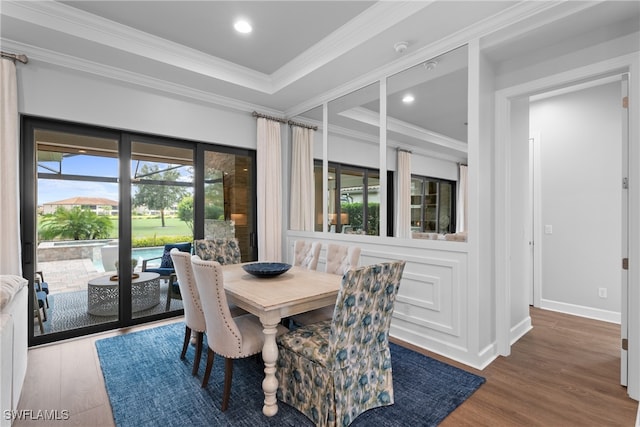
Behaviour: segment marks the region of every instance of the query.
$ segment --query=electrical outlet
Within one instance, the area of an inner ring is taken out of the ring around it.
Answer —
[[[599,288],[598,290],[598,294],[600,298],[607,298],[607,288]]]

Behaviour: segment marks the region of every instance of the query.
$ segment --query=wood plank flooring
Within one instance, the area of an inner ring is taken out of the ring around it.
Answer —
[[[511,356],[498,359],[483,371],[478,371],[437,355],[425,352],[430,356],[485,377],[487,382],[443,422],[444,426],[634,426],[638,403],[627,397],[625,388],[619,385],[619,325],[612,324],[531,308],[534,329],[528,333],[513,346]],[[26,410],[69,410],[70,419],[57,421],[21,420],[14,423],[14,427],[33,426],[114,426],[112,415],[94,343],[96,339],[129,332],[124,330],[31,349],[29,353],[29,364],[19,408]],[[157,326],[157,323],[130,329],[135,330]]]

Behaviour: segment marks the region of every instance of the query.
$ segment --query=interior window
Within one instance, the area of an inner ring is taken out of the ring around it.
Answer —
[[[455,193],[455,182],[451,181],[427,177],[413,175],[411,183],[411,225],[412,231],[421,232],[428,232],[444,234],[455,232],[455,200],[453,196]]]

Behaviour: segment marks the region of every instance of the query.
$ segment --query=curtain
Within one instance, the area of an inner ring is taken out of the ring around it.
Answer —
[[[460,164],[459,167],[459,177],[457,193],[457,198],[456,215],[457,219],[456,224],[456,233],[467,232],[468,224],[467,211],[468,175],[467,166]]]
[[[17,101],[17,87],[15,62],[1,58],[0,63],[0,200],[2,200],[2,209],[0,209],[0,236],[2,236],[2,243],[0,247],[0,274],[22,275],[21,262],[20,219],[19,174],[18,112]]]
[[[411,238],[411,153],[405,150],[397,150],[397,169],[398,181],[397,200],[396,237],[401,238]]]
[[[314,130],[310,129],[293,126],[292,131],[293,136],[291,178],[290,223],[291,230],[308,231],[314,231],[314,203],[315,197],[313,151]]]
[[[280,123],[275,121],[262,118],[257,118],[257,206],[258,256],[260,261],[282,261],[281,235],[282,231],[281,215],[282,211],[281,198],[281,140]]]

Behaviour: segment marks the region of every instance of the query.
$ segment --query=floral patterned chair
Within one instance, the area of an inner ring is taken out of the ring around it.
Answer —
[[[279,382],[277,393],[278,399],[294,407],[303,413],[318,426],[346,426],[353,422],[358,415],[369,409],[393,404],[394,400],[390,351],[388,341],[388,333],[395,301],[405,263],[403,260],[349,270],[344,274],[332,320],[304,326],[277,338],[279,355],[276,375]]]
[[[236,264],[241,262],[241,253],[238,241],[236,238],[218,238],[214,239],[202,239],[194,241],[195,255],[197,255],[203,260],[214,260],[222,265],[229,264]]]

